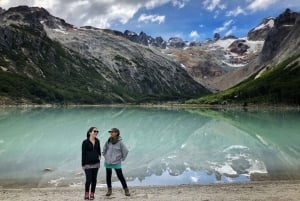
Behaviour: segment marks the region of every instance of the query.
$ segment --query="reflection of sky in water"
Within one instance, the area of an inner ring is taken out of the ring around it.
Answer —
[[[153,175],[145,178],[145,179],[141,181],[137,179],[128,182],[129,185],[134,186],[158,185],[168,185],[189,184],[206,184],[215,183],[234,182],[242,182],[249,181],[249,179],[247,176],[241,175],[238,176],[233,178],[224,176],[223,174],[220,179],[221,180],[217,180],[215,174],[208,174],[204,171],[200,171],[196,172],[192,171],[186,171],[182,174],[177,176],[170,176],[168,172],[164,172],[163,174],[159,176]],[[118,181],[113,184],[117,185],[120,185]]]

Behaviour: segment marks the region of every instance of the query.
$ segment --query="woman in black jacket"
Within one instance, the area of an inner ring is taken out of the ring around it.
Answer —
[[[94,195],[97,181],[97,177],[98,169],[100,168],[101,150],[100,146],[100,142],[96,137],[99,131],[96,127],[91,127],[87,132],[87,139],[82,142],[82,167],[85,172],[86,177],[85,190],[85,194],[84,199],[87,200],[92,200],[95,198]],[[89,190],[91,185],[91,193]]]

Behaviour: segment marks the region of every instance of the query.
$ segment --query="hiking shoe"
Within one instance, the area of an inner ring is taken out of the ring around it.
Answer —
[[[106,196],[110,196],[112,193],[112,188],[108,188],[106,195]]]
[[[130,189],[126,188],[124,189],[125,193],[126,196],[130,196],[129,190]]]
[[[89,192],[85,192],[84,200],[89,200]]]
[[[90,196],[90,200],[94,200],[95,199],[94,194],[95,193],[91,193]]]

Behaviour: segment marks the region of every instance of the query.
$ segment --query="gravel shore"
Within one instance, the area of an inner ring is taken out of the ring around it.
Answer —
[[[105,196],[106,188],[97,188],[95,195],[96,196],[95,200],[136,200],[141,201],[145,200],[170,201],[184,201],[189,200],[193,201],[197,200],[206,201],[273,201],[298,201],[300,197],[300,180],[290,180],[286,181],[266,181],[242,183],[219,184],[205,185],[189,185],[167,186],[130,187],[131,197],[126,197],[122,189],[117,187],[113,188],[113,192],[112,196],[108,197]],[[0,196],[2,201],[49,201],[79,201],[83,200],[83,188],[77,187],[40,188],[31,188],[9,189],[0,187]]]

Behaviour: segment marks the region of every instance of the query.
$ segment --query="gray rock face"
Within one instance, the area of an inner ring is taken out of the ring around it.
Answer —
[[[276,56],[281,50],[289,44],[291,46],[287,49],[293,49],[290,47],[295,46],[295,41],[299,40],[299,34],[298,36],[294,35],[290,35],[291,32],[297,32],[299,25],[297,22],[299,20],[300,14],[296,12],[292,12],[290,9],[286,9],[286,11],[278,16],[275,20],[274,25],[274,26],[270,31],[266,37],[262,52],[259,58],[261,63],[264,63],[270,60]],[[293,51],[295,52],[297,48],[300,45],[296,45],[295,49]]]
[[[4,13],[5,11],[5,9],[2,9],[0,6],[0,14]]]
[[[230,52],[231,52],[241,55],[245,53],[249,47],[249,46],[244,43],[247,41],[243,40],[235,40],[228,48]]]
[[[105,95],[113,102],[117,100],[122,102],[156,100],[172,100],[190,97],[203,94],[208,92],[205,88],[191,78],[187,73],[180,65],[158,51],[154,49],[148,48],[131,42],[124,38],[119,32],[115,32],[88,27],[76,28],[62,20],[50,15],[45,9],[39,8],[31,8],[24,6],[12,8],[0,16],[0,60],[6,61],[8,71],[29,77],[32,79],[37,79],[46,84],[64,83],[64,77],[72,81],[67,84],[79,88],[86,89],[86,91]],[[15,63],[10,55],[12,51],[23,57],[25,62],[23,65]],[[40,68],[41,63],[47,63],[48,69]],[[148,37],[144,34],[140,34],[141,39],[145,41]],[[69,72],[61,76],[54,76],[60,72]],[[80,80],[80,83],[75,84],[75,79]],[[158,41],[163,41],[158,37]]]
[[[181,93],[181,89],[185,90],[189,88],[185,80],[188,79],[193,86],[192,92],[199,86],[199,85],[188,76],[184,69],[160,52],[154,49],[146,48],[138,44],[130,43],[122,37],[119,37],[113,34],[108,34],[101,30],[68,30],[66,34],[59,34],[51,29],[46,29],[49,37],[59,41],[67,47],[77,52],[79,52],[86,57],[94,57],[99,59],[117,76],[119,80],[125,83],[126,89],[133,93],[146,94],[152,95],[159,94]]]
[[[215,42],[216,41],[219,40],[221,37],[219,33],[215,33],[213,38]]]
[[[181,38],[177,37],[171,37],[168,41],[168,46],[175,48],[182,48],[186,46],[186,44]]]
[[[267,35],[273,27],[274,25],[274,18],[265,18],[258,26],[252,29],[248,32],[247,36],[249,40],[257,41],[262,40],[266,40],[264,39],[268,36]]]

